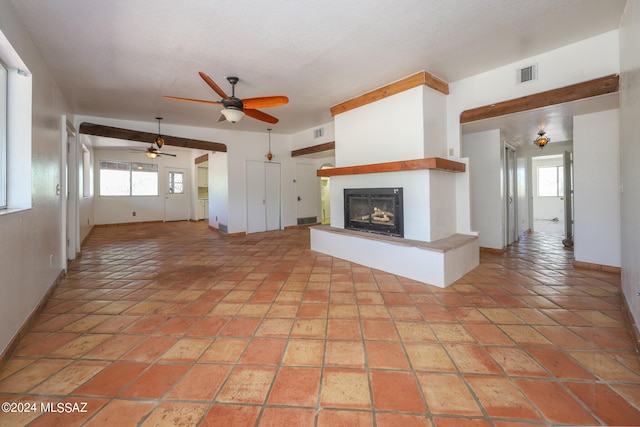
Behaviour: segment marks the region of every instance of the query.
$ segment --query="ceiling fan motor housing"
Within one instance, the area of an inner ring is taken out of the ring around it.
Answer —
[[[241,110],[243,109],[243,105],[242,101],[238,98],[234,96],[233,96],[226,98],[221,101],[224,107],[224,108],[228,108]]]

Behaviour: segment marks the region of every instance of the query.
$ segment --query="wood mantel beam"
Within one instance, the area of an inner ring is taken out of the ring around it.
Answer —
[[[351,175],[391,172],[418,170],[435,170],[451,172],[465,172],[466,164],[442,158],[434,157],[428,158],[400,161],[354,166],[342,167],[317,170],[316,175],[320,177]]]
[[[96,136],[148,143],[153,143],[158,135],[155,133],[151,133],[120,128],[84,122],[79,126],[79,133]],[[211,151],[223,152],[227,152],[227,148],[225,144],[213,142],[172,136],[161,134],[164,140],[166,145]]]
[[[460,122],[461,124],[539,108],[554,105],[605,94],[617,92],[619,89],[619,74],[611,75],[575,84],[568,86],[514,99],[463,111],[460,116]]]
[[[332,116],[343,113],[350,110],[385,98],[407,90],[421,85],[425,85],[446,95],[449,95],[449,90],[448,83],[425,71],[422,71],[413,75],[387,85],[369,92],[336,105],[331,108],[331,112]]]

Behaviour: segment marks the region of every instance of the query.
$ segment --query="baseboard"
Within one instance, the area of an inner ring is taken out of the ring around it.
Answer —
[[[610,266],[598,264],[579,261],[574,260],[572,265],[576,268],[612,273],[617,274],[621,274],[621,267]]]
[[[320,225],[322,223],[316,222],[315,223],[311,223],[295,225],[286,226],[285,225],[284,230],[298,229],[307,228],[314,226]]]
[[[245,232],[239,232],[235,233],[221,233],[228,237],[242,237],[247,235],[247,233]]]
[[[43,310],[47,303],[55,288],[66,276],[65,270],[61,270],[54,282],[49,288],[29,317],[24,321],[21,327],[11,340],[5,350],[0,355],[0,371],[15,351],[20,341],[24,336],[28,330],[33,324],[36,319]]]
[[[497,254],[501,255],[504,254],[504,249],[488,248],[484,247],[480,247],[480,252],[484,252],[488,253]]]
[[[208,228],[221,234],[227,237],[240,237],[245,236],[248,234],[246,232],[228,233],[226,233],[213,226],[208,226]]]
[[[165,221],[159,220],[155,220],[153,221],[149,221],[127,222],[123,223],[105,224],[95,224],[94,227],[102,228],[105,227],[112,227],[125,226],[132,225],[149,224],[162,223]]]

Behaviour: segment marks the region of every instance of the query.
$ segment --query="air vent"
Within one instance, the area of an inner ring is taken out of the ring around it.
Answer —
[[[536,80],[538,79],[538,69],[537,64],[533,64],[526,67],[521,68],[517,70],[516,75],[517,80],[517,84],[520,84]]]
[[[314,133],[314,139],[316,139],[322,137],[324,134],[324,128],[318,128],[313,131]]]

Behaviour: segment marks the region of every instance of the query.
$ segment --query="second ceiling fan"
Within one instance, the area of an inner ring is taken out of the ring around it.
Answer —
[[[235,84],[239,81],[239,77],[231,76],[227,78],[232,87],[232,93],[229,97],[208,75],[203,72],[199,72],[200,77],[223,99],[220,101],[212,101],[169,96],[164,96],[164,98],[174,100],[197,103],[221,105],[224,107],[222,114],[218,121],[226,120],[232,123],[239,121],[245,114],[250,117],[272,124],[276,124],[279,120],[275,117],[261,111],[256,108],[266,108],[284,105],[288,103],[288,98],[285,96],[273,96],[249,98],[240,99],[235,96]]]

